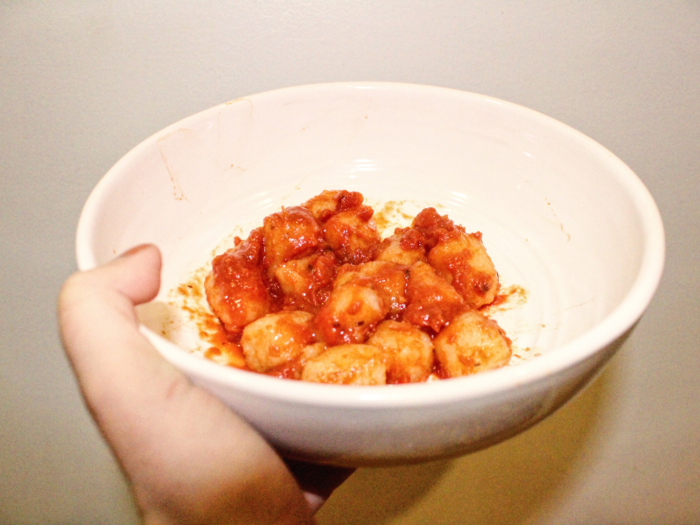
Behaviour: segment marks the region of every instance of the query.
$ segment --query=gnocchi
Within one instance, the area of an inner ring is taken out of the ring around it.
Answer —
[[[407,228],[396,228],[394,234],[382,240],[374,220],[374,209],[364,204],[362,193],[343,191],[325,191],[299,206],[285,208],[265,218],[261,227],[254,229],[246,240],[236,239],[235,247],[214,258],[204,284],[208,305],[220,322],[228,342],[240,346],[248,370],[278,377],[324,383],[355,385],[375,385],[422,382],[432,378],[446,379],[481,372],[507,365],[511,356],[511,342],[502,329],[481,310],[496,300],[500,289],[499,276],[482,242],[481,232],[471,233],[430,207],[419,212]]]

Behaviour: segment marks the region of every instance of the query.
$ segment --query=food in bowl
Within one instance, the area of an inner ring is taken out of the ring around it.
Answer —
[[[644,313],[657,288],[665,259],[663,225],[655,202],[641,180],[615,154],[571,127],[527,108],[492,97],[445,88],[388,83],[359,82],[302,86],[247,96],[211,108],[166,127],[125,155],[101,180],[86,203],[77,232],[78,267],[89,270],[140,242],[156,243],[163,256],[160,293],[151,304],[138,307],[143,333],[164,357],[200,387],[220,398],[286,456],[322,463],[351,466],[396,464],[451,457],[486,447],[518,434],[554,412],[588,384],[611,358]],[[447,380],[365,388],[279,379],[218,364],[201,356],[209,347],[186,316],[173,318],[170,292],[184,284],[183,299],[196,308],[200,288],[188,288],[188,279],[204,279],[203,267],[237,235],[244,237],[280,206],[293,206],[333,187],[361,192],[377,212],[377,224],[385,236],[388,232],[378,220],[393,201],[412,218],[424,207],[433,206],[469,231],[482,231],[504,291],[515,283],[527,291],[526,299],[487,310],[513,341],[511,363],[492,372]]]
[[[496,369],[508,363],[512,355],[511,342],[499,325],[479,310],[495,302],[500,286],[498,273],[483,244],[480,232],[470,233],[429,206],[418,213],[409,227],[395,229],[394,234],[382,240],[373,218],[374,212],[360,192],[326,190],[298,206],[287,207],[270,215],[244,240],[236,237],[235,246],[213,259],[212,268],[204,282],[207,300],[223,328],[227,341],[241,352],[248,370],[278,377],[333,384],[374,385],[420,382],[432,379],[445,379]]]

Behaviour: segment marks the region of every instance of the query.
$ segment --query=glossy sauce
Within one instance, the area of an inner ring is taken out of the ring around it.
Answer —
[[[208,305],[213,312],[199,313],[200,338],[211,346],[204,352],[205,357],[220,363],[247,369],[246,359],[251,359],[240,345],[247,324],[276,312],[293,311],[307,312],[314,317],[305,338],[311,345],[298,350],[286,361],[265,370],[266,374],[285,379],[300,379],[307,363],[314,362],[317,370],[320,357],[337,345],[350,345],[341,358],[347,361],[354,351],[365,356],[357,365],[369,379],[377,375],[377,370],[367,371],[364,366],[379,366],[374,359],[367,359],[364,347],[383,321],[411,323],[432,340],[457,316],[473,310],[487,316],[489,309],[502,307],[514,296],[524,297],[524,289],[499,290],[498,276],[484,251],[481,232],[469,233],[433,208],[426,208],[415,216],[410,227],[396,228],[392,236],[382,240],[377,223],[385,228],[388,221],[364,203],[362,194],[342,190],[321,193],[300,206],[286,208],[265,218],[262,227],[253,230],[245,241],[236,237],[233,248],[213,258],[211,271],[203,281]],[[388,383],[449,377],[443,365],[435,358],[422,374],[391,369],[391,357],[384,356]],[[190,295],[195,287],[191,283],[177,290]],[[459,356],[466,362],[479,357]],[[396,207],[386,207],[389,212],[396,213]],[[272,353],[276,345],[268,345]]]

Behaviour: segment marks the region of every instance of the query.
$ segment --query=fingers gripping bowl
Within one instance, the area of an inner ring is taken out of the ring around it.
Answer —
[[[656,290],[664,264],[664,231],[654,200],[634,173],[609,151],[577,131],[534,111],[489,97],[442,88],[388,83],[350,83],[302,86],[263,93],[211,108],[162,130],[132,150],[105,175],[86,202],[77,230],[78,267],[85,270],[107,261],[135,244],[149,242],[158,245],[163,254],[162,289],[155,301],[141,310],[143,332],[163,355],[198,384],[223,400],[290,458],[350,466],[405,463],[458,455],[493,444],[521,432],[557,409],[583,388],[610,358],[645,311]],[[521,291],[492,313],[514,342],[510,365],[472,376],[424,383],[367,387],[315,384],[274,378],[218,364],[202,357],[198,333],[171,293],[203,268],[234,234],[243,237],[283,206],[292,206],[328,189],[358,191],[383,214],[386,229],[403,224],[424,207],[433,206],[470,231],[480,231],[504,288]]]

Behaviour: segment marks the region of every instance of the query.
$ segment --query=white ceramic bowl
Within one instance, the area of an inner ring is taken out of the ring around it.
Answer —
[[[583,388],[610,358],[644,312],[657,288],[664,262],[664,233],[657,207],[643,184],[625,164],[596,142],[565,125],[531,110],[489,97],[443,88],[387,83],[342,83],[296,87],[249,96],[206,110],[170,126],[134,148],[105,175],[87,201],[77,231],[77,256],[80,269],[95,267],[135,244],[150,242],[160,246],[164,259],[162,292],[145,314],[148,326],[155,327],[169,315],[168,292],[211,258],[212,251],[233,231],[242,236],[281,206],[298,204],[325,189],[360,190],[372,204],[399,200],[410,214],[424,205],[434,205],[470,231],[480,231],[505,285],[520,285],[527,293],[527,299],[493,314],[513,339],[517,354],[510,366],[480,375],[429,383],[382,387],[346,387],[281,380],[219,365],[185,349],[186,337],[176,344],[143,325],[143,331],[161,353],[199,385],[222,399],[289,457],[340,465],[396,464],[459,455],[510,438],[550,414]]]

